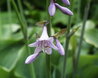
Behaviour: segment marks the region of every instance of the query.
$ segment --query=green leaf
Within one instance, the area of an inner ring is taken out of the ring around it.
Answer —
[[[67,24],[68,16],[64,14],[60,11],[57,10],[57,11],[55,15],[53,20],[53,24],[54,24],[58,23]]]
[[[0,66],[7,70],[7,71],[11,71],[15,66],[19,58],[20,52],[19,51],[21,50],[19,50],[21,47],[21,45],[17,44],[13,45],[12,45],[5,48],[1,50],[0,51]]]
[[[14,70],[14,73],[16,77],[27,78],[35,78],[35,73],[34,68],[32,64],[25,64],[25,61],[28,55],[28,53],[26,47],[23,47],[21,50],[21,56]],[[31,69],[31,67],[32,67],[32,68]]]
[[[80,59],[79,63],[79,67],[83,67],[91,65],[97,65],[98,63],[95,61],[98,61],[98,56],[92,55],[83,55],[85,56],[81,56]]]
[[[23,39],[23,36],[21,31],[20,32],[17,32],[20,28],[18,24],[4,24],[4,25],[0,26],[1,29],[0,29],[1,31],[0,31],[0,40],[8,40],[9,39],[10,40],[14,39],[14,40],[20,40]],[[17,33],[16,32],[17,32]]]
[[[94,66],[89,66],[86,68],[85,69],[82,74],[81,73],[82,78],[97,78],[98,76],[98,66],[92,65]]]
[[[83,76],[84,74],[88,75],[88,74],[84,73],[84,71],[86,71],[88,67],[91,67],[91,66],[98,66],[97,60],[98,61],[98,56],[95,56],[95,55],[92,56],[92,55],[82,55],[80,56],[80,60],[79,60],[79,68],[78,69],[77,75],[78,77],[77,78],[81,78],[82,77],[82,78],[86,78],[86,76]],[[72,76],[72,71],[73,71],[73,60],[72,57],[70,57],[67,60],[66,70],[68,70],[66,71],[67,75]],[[59,74],[61,74],[62,73],[62,69],[61,69],[63,65],[63,63],[60,62],[58,68],[59,68],[59,71],[60,73]],[[88,76],[87,78],[89,78]],[[72,77],[69,77],[72,78]],[[63,60],[61,59],[61,60]],[[88,69],[89,70],[89,69]],[[83,76],[83,77],[82,76]],[[92,78],[93,78],[93,77]]]
[[[86,42],[96,47],[98,47],[98,29],[89,29],[91,30],[87,30],[85,33],[84,38]]]
[[[7,24],[13,23],[17,23],[18,21],[17,17],[16,16],[15,12],[11,12],[10,15],[11,15],[10,17],[8,12],[1,12],[0,10],[0,21],[2,25]]]
[[[46,54],[45,53],[41,53],[38,57],[39,58],[36,58],[35,62],[34,60],[34,65],[36,76],[36,78],[47,78],[47,77],[46,73],[47,75],[46,67],[47,63],[46,65]]]
[[[8,72],[2,67],[0,67],[0,77],[5,78],[9,78],[9,72]]]
[[[97,75],[98,71],[97,68],[98,70],[98,65],[97,60],[98,62],[98,56],[92,55],[84,55],[86,56],[81,56],[80,59],[79,63],[78,74],[77,73],[78,78],[97,78],[98,74]]]
[[[85,31],[92,29],[96,28],[95,27],[95,23],[91,20],[89,20],[86,22]],[[80,36],[81,32],[81,29],[83,25],[83,22],[80,23],[75,25],[74,27],[78,27],[79,26],[80,27],[76,33],[75,34],[75,35]]]

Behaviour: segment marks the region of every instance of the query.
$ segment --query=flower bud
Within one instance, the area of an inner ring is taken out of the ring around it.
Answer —
[[[63,3],[67,5],[70,5],[70,1],[68,0],[62,0]]]
[[[73,12],[67,8],[62,6],[57,3],[55,3],[56,7],[60,10],[65,14],[72,16],[73,14]]]
[[[53,0],[51,0],[51,2],[49,6],[48,11],[50,16],[54,16],[56,9],[55,4]]]

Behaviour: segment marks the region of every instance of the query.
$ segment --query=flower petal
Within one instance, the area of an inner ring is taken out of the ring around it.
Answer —
[[[52,38],[51,36],[49,39],[50,42],[53,42],[54,40],[53,36]]]
[[[25,60],[25,64],[28,64],[34,61],[39,54],[40,53],[35,53],[27,57],[26,62]]]
[[[44,25],[41,37],[40,36],[39,40],[48,40],[49,37],[47,31],[47,27],[45,26]]]
[[[63,46],[61,44],[57,38],[56,40],[56,45],[60,54],[63,55],[65,54]]]
[[[67,8],[62,6],[57,3],[55,3],[56,7],[61,10],[64,14],[71,15],[69,16],[73,15],[73,12]]]
[[[31,55],[27,57],[26,62],[25,60],[25,64],[28,64],[32,62],[36,59],[39,54],[41,50],[38,46],[35,50],[34,54]]]
[[[38,43],[39,42],[35,42],[28,45],[30,47],[37,47]]]
[[[63,3],[67,5],[70,5],[70,1],[68,0],[62,0]]]
[[[39,53],[41,51],[41,47],[37,47],[34,52],[35,53]]]
[[[50,55],[51,53],[52,55],[52,49],[50,48],[45,48],[44,52],[45,50],[45,54],[46,53]]]
[[[48,11],[50,15],[50,16],[54,16],[56,10],[55,3],[54,4],[53,0],[51,0],[51,2],[49,6]]]
[[[54,48],[52,49],[58,50],[58,48],[51,42],[49,42],[49,47]]]

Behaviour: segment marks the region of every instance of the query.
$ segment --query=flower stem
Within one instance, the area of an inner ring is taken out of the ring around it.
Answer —
[[[79,23],[81,21],[80,16],[80,10],[81,4],[81,0],[78,0],[78,4],[77,2],[78,6],[77,11],[77,19],[76,23]]]
[[[25,28],[26,32],[27,32],[26,28],[27,30],[27,22],[25,18],[22,5],[21,0],[17,0],[20,12],[21,16],[22,19],[25,24]]]
[[[65,53],[63,65],[62,78],[66,78],[66,67],[68,55],[68,51],[70,38],[72,36],[69,36],[70,31],[71,27],[71,18],[73,17],[69,16],[68,21],[67,30],[65,43],[65,48],[64,48],[66,53]],[[73,0],[72,0],[72,4],[70,8],[73,9]]]
[[[47,78],[51,78],[51,56],[46,54],[46,66],[47,74]],[[46,16],[48,20],[49,18],[49,26],[47,26],[48,32],[49,37],[51,34],[51,29],[52,23],[51,22],[51,18],[48,13],[48,7],[50,0],[46,0]]]
[[[25,41],[26,49],[29,55],[30,55],[30,52],[28,46],[28,36],[27,31],[28,33],[27,28],[27,23],[24,16],[23,9],[22,5],[20,0],[18,0],[19,10],[18,12],[18,9],[14,1],[15,0],[12,0],[12,4],[15,10],[20,23],[21,28],[24,36]],[[31,64],[29,65],[30,69],[31,75],[32,78],[37,78],[35,77],[34,68],[32,64]],[[20,14],[19,12],[20,10]]]
[[[25,37],[24,26],[25,26],[23,22],[22,21],[21,17],[18,11],[18,9],[14,1],[15,0],[11,0],[12,4],[14,8],[19,21],[21,28],[24,38],[27,38]]]
[[[2,39],[2,22],[1,11],[1,7],[0,9],[0,37],[1,35],[0,39]]]
[[[12,20],[11,9],[11,7],[10,0],[7,0],[7,4],[8,14],[9,22],[11,25]]]
[[[47,73],[47,78],[51,78],[51,56],[46,54],[46,61]],[[51,22],[51,18],[49,18],[50,24],[48,27],[48,34],[51,35],[51,24],[52,26]]]
[[[71,23],[71,17],[69,16],[68,24],[67,29],[66,37],[65,50],[66,53],[64,57],[63,70],[62,74],[62,78],[65,78],[66,74],[65,76],[66,69],[65,71],[66,67],[66,66],[68,54],[69,43],[70,37],[68,37],[70,31]]]
[[[89,0],[85,8],[84,15],[83,25],[82,28],[80,38],[79,45],[77,51],[76,64],[75,71],[73,72],[77,73],[78,67],[80,56],[81,49],[82,45],[83,38],[85,30],[85,25],[88,17],[90,5],[91,0]],[[75,77],[74,76],[74,78],[75,78]]]
[[[75,70],[76,66],[76,54],[75,56],[76,52],[75,54],[76,50],[77,49],[73,49],[73,54],[72,58],[73,62],[73,70],[72,77],[75,78],[75,74],[76,74]],[[76,1],[78,2],[77,5],[78,3],[77,12],[77,19],[76,24],[80,22],[81,21],[80,16],[80,12],[81,4],[81,0]]]

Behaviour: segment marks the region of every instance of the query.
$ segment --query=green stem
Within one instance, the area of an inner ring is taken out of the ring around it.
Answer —
[[[68,54],[69,43],[70,37],[68,37],[69,33],[70,33],[71,23],[71,17],[69,16],[68,24],[67,28],[66,39],[65,43],[66,41],[65,46],[65,51],[66,53],[64,57],[64,62],[63,67],[62,78],[65,78],[66,76],[65,72],[66,74],[66,66]]]
[[[46,54],[46,61],[47,73],[47,78],[51,78],[51,56]],[[51,34],[51,25],[52,27],[51,20],[51,16],[49,19],[50,23],[48,27],[47,26],[49,37]]]
[[[28,26],[25,18],[23,9],[22,5],[21,0],[17,0],[18,3],[21,16],[22,19],[25,24],[25,26],[26,28],[24,29],[27,29],[27,25]]]
[[[47,78],[51,78],[51,56],[46,54],[46,66],[47,74]],[[46,16],[48,20],[49,18],[49,26],[47,26],[48,32],[49,37],[51,34],[51,26],[52,28],[51,18],[48,13],[48,5],[50,1],[51,0],[46,0]]]
[[[90,4],[91,1],[89,0],[89,1],[86,6],[85,9],[84,13],[84,17],[83,24],[80,37],[79,45],[77,50],[77,54],[76,63],[75,73],[77,73],[79,61],[80,57],[80,53],[81,51],[83,38],[85,30],[85,26],[89,12]]]
[[[64,50],[65,48],[65,53],[63,65],[62,78],[66,78],[66,66],[67,62],[68,54],[69,43],[71,36],[69,36],[70,31],[71,27],[71,16],[69,16],[68,21],[67,30],[65,43],[65,47]],[[73,0],[72,1],[72,5],[70,7],[73,11]]]
[[[12,11],[11,13],[11,7],[10,0],[7,0],[7,4],[8,16],[8,21],[10,25],[9,29],[11,34],[10,33],[10,38],[12,35],[12,28],[11,24],[12,20],[12,13],[11,15]]]
[[[19,14],[21,17],[22,23],[24,23],[23,26],[25,34],[25,39],[27,50],[28,53],[30,54],[28,47],[28,36],[27,32],[28,34],[27,27],[27,23],[25,19],[24,13],[23,12],[23,8],[21,2],[21,0],[17,0],[18,2],[19,9],[20,13]]]
[[[11,9],[11,7],[10,0],[7,0],[7,4],[8,14],[9,22],[11,25],[12,20]]]
[[[76,57],[75,53],[76,55],[76,50],[73,50],[73,54],[72,58],[73,62],[73,74],[72,72],[73,78],[75,78],[75,74],[76,62]],[[76,1],[78,2],[77,5],[78,3],[77,12],[77,19],[76,23],[79,23],[81,21],[80,16],[81,4],[81,0]]]
[[[28,46],[28,42],[29,44],[28,39],[28,35],[27,26],[28,26],[25,18],[23,9],[22,5],[21,0],[17,0],[18,2],[20,13],[22,19],[25,26],[24,25],[24,30],[26,34],[25,33],[26,37],[26,49],[28,53],[29,56],[31,54],[29,49]],[[35,73],[34,69],[33,64],[30,64],[29,67],[30,67],[31,75],[32,78],[36,78],[35,74],[34,71]]]
[[[0,9],[0,37],[1,35],[0,39],[2,39],[2,23],[1,12],[1,7]]]
[[[78,6],[77,11],[77,19],[76,23],[79,23],[81,21],[80,16],[81,4],[81,0],[78,0],[78,4],[77,2]]]
[[[11,0],[12,4],[14,8],[19,21],[21,28],[24,38],[26,38],[24,28],[24,23],[23,23],[20,15],[18,11],[18,9],[14,1],[15,0]]]
[[[51,61],[50,57],[51,56],[46,54],[46,66],[47,74],[47,78],[51,78],[51,65],[50,61]]]
[[[12,3],[15,10],[18,18],[21,25],[21,27],[24,37],[26,45],[26,49],[28,53],[29,56],[30,54],[30,52],[28,46],[28,40],[27,27],[27,23],[24,16],[22,5],[20,0],[18,0],[18,2],[20,13],[19,12],[17,7],[14,1],[15,0],[12,0]],[[35,77],[34,68],[32,64],[31,64],[28,66],[30,67],[31,75],[32,78],[37,78]]]

